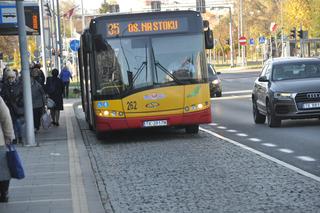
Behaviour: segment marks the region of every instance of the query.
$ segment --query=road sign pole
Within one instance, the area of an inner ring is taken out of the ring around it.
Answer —
[[[18,22],[19,42],[19,46],[21,58],[21,62],[23,82],[23,87],[24,107],[24,111],[26,126],[26,141],[27,145],[32,146],[36,145],[35,144],[34,125],[33,119],[33,115],[32,98],[30,76],[28,57],[27,49],[27,38],[26,34],[25,15],[24,10],[23,1],[16,1],[17,14]]]
[[[230,23],[230,33],[229,31],[230,35],[230,46],[231,62],[231,67],[234,67],[234,52],[233,43],[232,28],[232,20],[231,7],[229,7]]]

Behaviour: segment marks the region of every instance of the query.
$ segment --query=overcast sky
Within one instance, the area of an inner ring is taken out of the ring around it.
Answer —
[[[144,6],[145,8],[144,1],[145,0],[117,0],[120,6],[120,12],[130,12],[131,8],[132,10],[133,11],[141,11]],[[93,9],[98,9],[104,1],[105,0],[83,0],[84,8]],[[196,0],[163,0],[171,3],[175,1],[175,2],[179,2],[185,4],[193,4],[195,5]],[[206,0],[207,3],[219,1],[224,1],[222,0]],[[77,1],[80,6],[81,4],[81,0],[75,0]]]

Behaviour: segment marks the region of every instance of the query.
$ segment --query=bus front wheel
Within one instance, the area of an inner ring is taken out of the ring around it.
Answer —
[[[190,126],[186,126],[185,129],[186,133],[191,134],[197,134],[199,131],[199,125],[188,125]]]

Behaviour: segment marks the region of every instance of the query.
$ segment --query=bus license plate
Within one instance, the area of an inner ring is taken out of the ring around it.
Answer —
[[[320,108],[320,102],[315,102],[317,103],[307,103],[303,104],[303,108],[305,109]]]
[[[163,126],[167,126],[167,120],[156,120],[152,121],[144,121],[143,123],[143,127],[152,127]]]

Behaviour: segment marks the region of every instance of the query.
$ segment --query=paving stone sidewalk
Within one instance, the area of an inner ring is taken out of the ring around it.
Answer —
[[[16,146],[23,161],[26,175],[26,179],[20,180],[11,179],[9,192],[9,202],[6,204],[0,204],[0,213],[78,213],[79,209],[83,212],[101,213],[105,212],[102,205],[88,155],[86,151],[78,125],[73,113],[73,103],[76,100],[65,100],[65,110],[61,112],[60,127],[51,126],[48,130],[41,129],[36,136],[36,141],[41,142],[39,147]],[[80,166],[80,171],[70,167],[71,158]],[[85,196],[79,197],[76,190],[82,187],[79,184],[83,185]],[[70,156],[70,153],[78,153],[78,160],[74,156]],[[70,140],[75,141],[75,146],[70,146]],[[84,203],[86,203],[85,210],[81,209]],[[69,133],[71,124],[73,133]],[[80,179],[83,181],[71,181]],[[70,139],[70,135],[75,137]],[[68,123],[69,118],[69,127]]]

